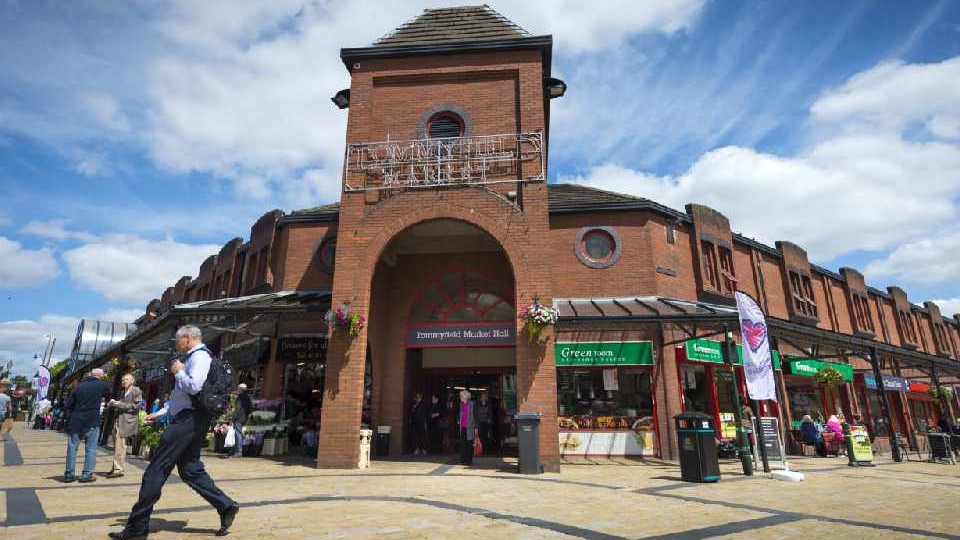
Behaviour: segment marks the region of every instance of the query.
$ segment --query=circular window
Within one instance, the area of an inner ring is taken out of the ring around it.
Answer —
[[[619,260],[621,253],[621,242],[619,236],[612,227],[584,227],[579,232],[575,247],[576,254],[580,261],[591,268],[605,268],[613,265]]]
[[[323,241],[317,251],[316,255],[321,269],[328,273],[332,273],[334,268],[336,248],[336,239],[334,238]]]
[[[444,138],[461,137],[464,133],[463,120],[457,115],[451,112],[443,112],[434,116],[428,123],[428,132],[429,138]]]

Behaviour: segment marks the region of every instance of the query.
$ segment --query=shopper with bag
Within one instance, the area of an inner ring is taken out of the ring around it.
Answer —
[[[247,392],[247,385],[242,383],[238,387],[238,392],[235,403],[231,431],[228,431],[228,441],[232,431],[234,440],[232,457],[242,457],[243,441],[243,427],[253,407],[252,400]],[[225,448],[230,446],[225,440]],[[231,457],[231,454],[226,454],[225,458]]]
[[[460,443],[460,463],[464,465],[472,465],[475,447],[475,441],[479,443],[476,412],[475,405],[470,399],[471,395],[467,390],[460,391],[460,402],[457,415],[458,436]]]
[[[0,440],[6,440],[7,434],[13,429],[13,415],[12,404],[10,396],[6,394],[7,389],[7,385],[6,381],[0,381]]]

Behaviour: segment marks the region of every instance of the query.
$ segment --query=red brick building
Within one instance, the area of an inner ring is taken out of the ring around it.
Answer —
[[[803,248],[784,240],[771,247],[732,233],[728,218],[706,206],[690,203],[683,212],[643,199],[575,185],[547,184],[551,98],[562,96],[566,85],[551,76],[552,37],[532,36],[487,7],[429,10],[370,46],[340,51],[352,85],[333,98],[340,108],[349,108],[342,193],[339,203],[288,213],[270,211],[253,224],[248,242],[235,238],[201,264],[196,279],[183,278],[148,305],[139,331],[110,353],[159,359],[142,345],[183,321],[234,313],[234,331],[217,333],[214,345],[226,352],[246,350],[244,374],[264,397],[283,397],[296,392],[320,411],[319,467],[356,467],[361,425],[393,427],[393,453],[404,451],[412,394],[438,394],[443,402],[463,387],[494,397],[497,441],[509,442],[514,434],[509,415],[519,410],[541,413],[540,455],[546,470],[557,470],[564,455],[651,455],[676,458],[672,416],[687,409],[714,415],[722,438],[732,434],[732,385],[743,385],[741,373],[717,361],[724,325],[737,329],[732,293],[740,289],[755,298],[768,316],[772,349],[777,350],[779,405],[769,402],[762,409],[789,426],[806,413],[860,415],[881,439],[893,429],[913,441],[941,410],[957,415],[957,400],[932,398],[925,384],[955,385],[960,364],[960,315],[944,318],[935,304],[914,305],[902,289],[874,290],[855,269],[828,270],[811,264]],[[516,312],[535,299],[560,311],[560,322],[532,341]],[[365,317],[366,323],[356,336],[327,327],[321,312],[341,305]],[[824,367],[838,368],[844,379],[834,388],[821,388],[811,376]],[[286,355],[299,347],[321,351],[311,356]],[[874,374],[882,371],[886,393],[878,394]]]

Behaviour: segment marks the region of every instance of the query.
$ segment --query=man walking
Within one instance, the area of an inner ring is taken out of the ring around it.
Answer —
[[[183,360],[176,359],[169,368],[175,379],[175,386],[170,398],[169,411],[165,408],[146,417],[146,421],[151,423],[169,412],[173,419],[163,432],[152,459],[143,476],[139,496],[122,531],[109,533],[109,537],[115,540],[145,540],[149,533],[149,522],[153,507],[160,498],[161,490],[175,465],[181,479],[216,509],[220,516],[220,527],[216,536],[226,535],[239,509],[238,504],[220,490],[206,472],[200,458],[200,451],[205,440],[211,419],[209,413],[195,405],[192,398],[200,392],[208,375],[212,360],[209,352],[203,344],[201,330],[195,326],[189,325],[178,329],[175,335],[176,347]]]
[[[12,404],[10,396],[6,394],[7,386],[6,381],[0,380],[0,440],[6,440],[7,435],[13,427],[13,415]]]
[[[247,392],[247,388],[246,384],[242,383],[238,387],[238,394],[235,403],[233,418],[233,426],[235,434],[235,442],[232,457],[241,457],[243,445],[243,427],[253,407],[252,400]],[[224,457],[231,457],[229,454]]]
[[[110,388],[102,379],[104,374],[103,370],[98,368],[91,371],[87,378],[76,387],[69,398],[66,409],[69,418],[65,431],[68,437],[67,454],[63,481],[68,483],[76,480],[75,471],[77,449],[81,439],[85,437],[84,464],[79,483],[95,482],[93,474],[96,466],[96,453],[99,431],[102,399],[110,397]]]
[[[122,376],[121,382],[122,387],[120,399],[112,399],[108,404],[118,412],[113,431],[114,445],[114,458],[112,470],[105,476],[109,478],[116,478],[124,476],[124,466],[127,448],[126,439],[136,434],[138,426],[139,405],[143,400],[141,390],[134,385],[134,377],[130,372]]]

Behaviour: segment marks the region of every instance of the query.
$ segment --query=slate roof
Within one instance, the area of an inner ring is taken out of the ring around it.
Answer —
[[[373,47],[390,47],[410,45],[422,45],[444,43],[458,43],[529,37],[529,33],[487,5],[430,9],[425,9],[423,13],[376,41]]]

